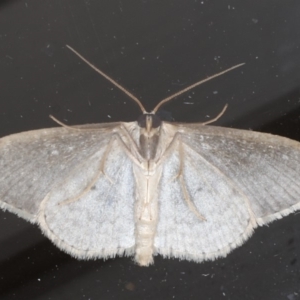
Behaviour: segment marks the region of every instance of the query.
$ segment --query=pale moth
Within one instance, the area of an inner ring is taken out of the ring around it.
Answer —
[[[67,47],[99,73],[123,91],[139,105],[144,114],[135,122],[121,122],[74,126],[67,126],[57,121],[62,127],[37,130],[15,134],[0,139],[0,203],[2,209],[10,211],[27,220],[40,226],[44,234],[61,249],[79,259],[102,258],[106,259],[118,255],[133,255],[136,262],[143,267],[153,263],[153,256],[159,254],[165,257],[173,257],[198,262],[224,256],[248,239],[255,228],[287,215],[300,208],[300,144],[293,140],[269,134],[205,125],[217,119],[204,123],[189,124],[162,122],[156,114],[159,107],[169,100],[206,81],[240,66],[236,66],[199,82],[161,101],[149,114],[138,99],[86,60],[72,48]]]

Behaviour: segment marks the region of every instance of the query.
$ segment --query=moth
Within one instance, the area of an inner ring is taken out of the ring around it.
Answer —
[[[0,204],[2,209],[12,212],[32,223],[38,224],[45,235],[61,249],[79,259],[101,258],[105,259],[121,255],[134,255],[134,259],[140,266],[147,266],[153,263],[153,256],[159,254],[168,258],[172,257],[199,262],[225,256],[248,239],[255,228],[287,215],[300,208],[300,143],[286,138],[263,133],[205,125],[216,120],[224,111],[216,118],[206,123],[186,124],[161,121],[156,113],[160,106],[171,99],[204,82],[240,66],[236,66],[201,81],[161,101],[149,114],[138,99],[93,65],[72,48],[66,46],[90,66],[123,91],[139,105],[143,113],[137,121],[70,126],[59,123],[62,127],[36,130],[10,135],[0,139]]]

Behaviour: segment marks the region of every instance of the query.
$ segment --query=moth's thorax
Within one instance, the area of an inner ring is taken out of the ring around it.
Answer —
[[[156,154],[158,142],[159,140],[159,135],[157,132],[159,130],[155,129],[152,129],[149,135],[147,132],[141,134],[139,142],[140,142],[140,153],[145,159],[150,160],[154,158]],[[157,131],[156,132],[152,132],[155,131]]]
[[[147,160],[155,159],[154,158],[156,154],[159,140],[159,139],[161,120],[154,114],[144,114],[139,118],[138,122],[140,129],[139,145],[140,149],[140,154]]]

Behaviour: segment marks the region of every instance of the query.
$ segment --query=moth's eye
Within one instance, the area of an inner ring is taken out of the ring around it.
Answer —
[[[156,128],[160,126],[161,124],[161,120],[157,115],[153,114],[142,114],[144,115],[140,115],[137,121],[140,128],[146,128],[146,121],[149,116],[152,120],[152,128]]]
[[[155,114],[151,115],[152,117],[152,128],[156,128],[160,126],[161,125],[161,121],[160,117],[159,117]]]
[[[142,114],[144,115],[140,115],[137,120],[139,127],[144,128],[146,127],[146,114]]]

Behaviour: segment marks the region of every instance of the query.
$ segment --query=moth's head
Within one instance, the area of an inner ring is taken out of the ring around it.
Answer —
[[[141,115],[140,115],[137,121],[138,124],[140,128],[144,129],[149,135],[154,128],[154,131],[157,131],[161,125],[161,121],[160,117],[155,114],[151,113],[145,113]]]

